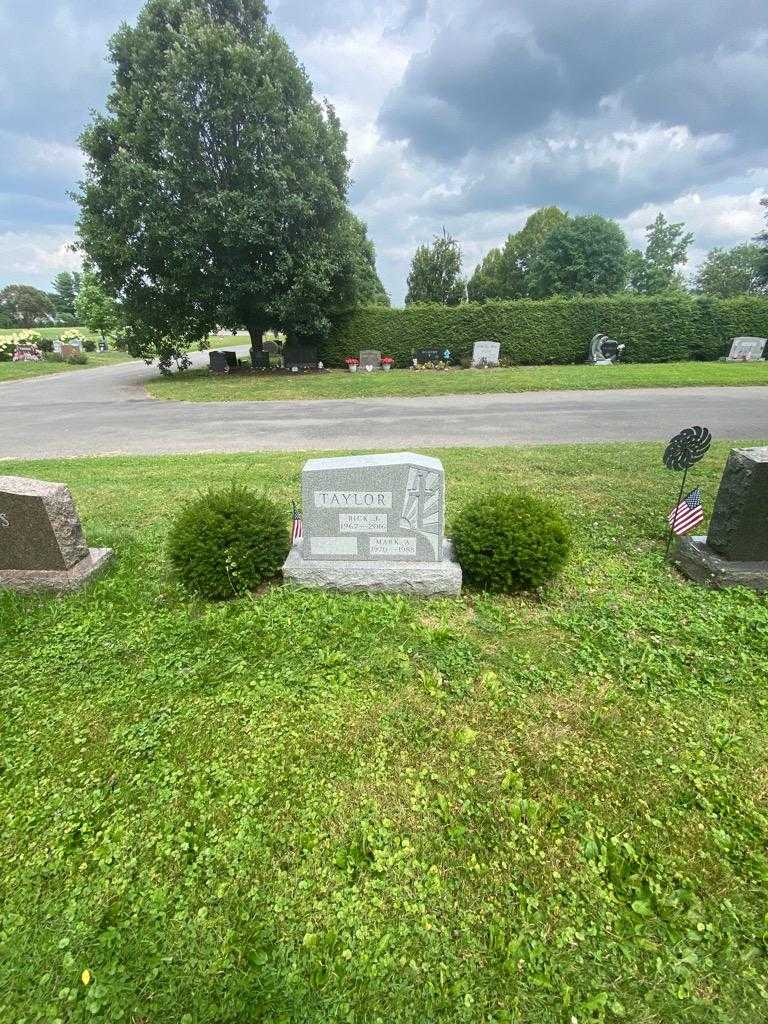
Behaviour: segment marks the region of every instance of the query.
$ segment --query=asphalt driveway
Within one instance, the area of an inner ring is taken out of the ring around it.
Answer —
[[[287,450],[353,450],[641,440],[664,440],[688,424],[704,424],[720,439],[768,438],[768,387],[656,389],[539,392],[411,398],[215,403],[186,403],[151,399],[142,385],[158,371],[141,363],[130,363],[0,384],[0,459],[119,454],[142,454]],[[205,352],[193,354],[198,365],[208,361]]]

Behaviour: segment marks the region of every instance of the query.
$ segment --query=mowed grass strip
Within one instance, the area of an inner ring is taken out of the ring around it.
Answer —
[[[83,365],[71,364],[64,362],[53,362],[45,360],[37,362],[0,362],[0,382],[30,379],[57,373],[91,369],[130,361],[132,357],[124,352],[113,350],[104,353],[92,352],[87,354],[88,362]]]
[[[90,459],[6,464],[3,471],[68,482],[79,504],[91,544],[117,548],[115,568],[83,594],[60,598],[0,596],[0,815],[0,1020],[212,1024],[256,1022],[537,1022],[721,1022],[750,1024],[767,1018],[768,880],[768,600],[747,591],[712,592],[687,584],[663,563],[663,523],[679,478],[661,468],[659,444],[443,451],[450,516],[483,488],[526,486],[554,501],[573,524],[575,549],[566,574],[541,595],[504,597],[467,592],[457,601],[298,592],[275,586],[262,595],[213,605],[187,598],[170,578],[163,550],[171,516],[195,493],[234,480],[265,490],[286,509],[298,490],[301,454]],[[729,446],[718,443],[692,477],[710,506]]]
[[[513,393],[529,391],[617,389],[628,388],[768,385],[768,361],[754,363],[686,362],[659,364],[623,364],[607,367],[569,365],[483,369],[412,370],[398,369],[368,373],[331,370],[321,374],[272,375],[259,374],[211,375],[207,369],[198,369],[151,381],[147,386],[149,393],[157,398],[198,402],[383,397],[410,397],[457,394]]]

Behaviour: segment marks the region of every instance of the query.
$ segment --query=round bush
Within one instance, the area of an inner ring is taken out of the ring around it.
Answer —
[[[168,554],[175,571],[186,588],[205,597],[215,599],[230,598],[256,586],[277,574],[290,549],[290,534],[285,516],[274,503],[241,486],[235,485],[226,490],[210,491],[187,506],[177,517],[170,532]]]
[[[95,352],[97,347],[96,342],[92,339],[84,339],[82,344],[84,351],[90,353]]]
[[[523,492],[509,493],[498,492],[482,496],[463,509],[453,526],[452,536],[456,554],[467,583],[480,589],[499,592],[511,592],[536,588],[553,578],[563,567],[570,549],[570,534],[567,524],[549,503]]]

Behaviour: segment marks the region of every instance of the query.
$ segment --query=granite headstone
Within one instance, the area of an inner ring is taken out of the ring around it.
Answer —
[[[361,350],[359,354],[359,361],[360,369],[365,370],[369,367],[374,370],[379,370],[381,367],[381,351]]]
[[[318,351],[317,346],[287,342],[283,348],[283,365],[285,369],[292,369],[294,366],[301,370],[306,369],[317,369],[318,363]]]
[[[731,450],[720,484],[707,536],[684,537],[677,545],[673,558],[684,573],[693,579],[714,587],[741,585],[759,591],[768,591],[768,446]]]
[[[270,353],[267,351],[259,351],[251,347],[249,351],[251,366],[254,369],[269,369],[270,363]]]
[[[762,359],[767,339],[754,337],[743,336],[734,338],[726,361],[732,361],[747,362],[758,361]]]
[[[476,367],[487,366],[497,366],[499,362],[500,343],[494,341],[484,340],[474,342],[472,356],[472,365]]]
[[[461,571],[444,536],[444,471],[441,463],[433,457],[402,453],[313,459],[304,464],[302,475],[303,537],[293,549],[283,568],[284,577],[300,585],[343,590],[389,590],[426,594],[456,594],[461,588]]]
[[[112,556],[111,549],[88,549],[71,494],[65,485],[15,476],[0,476],[0,588],[25,592],[39,590],[69,591],[79,588],[108,562]]]
[[[413,357],[416,364],[437,363],[441,360],[442,356],[438,349],[423,348],[415,351]]]

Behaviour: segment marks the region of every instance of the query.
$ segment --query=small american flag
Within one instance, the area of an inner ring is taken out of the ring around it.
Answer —
[[[291,543],[295,544],[303,537],[303,526],[302,515],[293,502],[292,528],[291,531]]]
[[[703,520],[704,516],[700,489],[697,487],[686,496],[675,509],[671,511],[668,517],[669,526],[676,535],[682,536]]]

